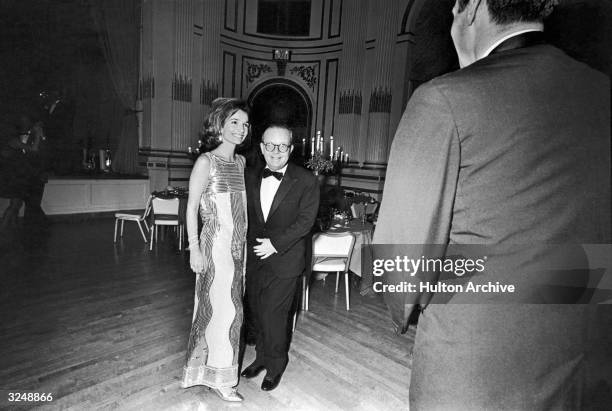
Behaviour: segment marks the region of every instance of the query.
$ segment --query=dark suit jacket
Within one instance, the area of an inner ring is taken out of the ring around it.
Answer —
[[[316,218],[319,202],[319,189],[316,179],[310,172],[289,162],[287,169],[272,203],[267,221],[264,221],[260,197],[261,175],[263,168],[257,170],[247,169],[245,178],[247,193],[248,214],[249,224],[247,242],[247,275],[256,271],[281,278],[297,277],[303,272],[305,265],[305,253],[307,245],[307,239]],[[255,238],[269,238],[278,252],[263,260],[254,254],[253,247],[258,244]]]
[[[495,53],[461,70],[433,80],[417,89],[409,102],[393,142],[374,242],[380,244],[531,244],[526,251],[534,256],[547,252],[547,244],[609,243],[610,239],[610,126],[609,82],[605,76],[572,59],[554,47],[545,44]],[[429,304],[418,323],[410,391],[411,409],[580,409],[583,405],[581,393],[588,334],[585,307],[573,305],[481,304]],[[512,284],[517,273],[538,259],[511,260],[502,254],[489,258],[487,265],[505,268],[494,274]],[[394,318],[403,327],[407,321],[404,310],[407,294],[389,293],[385,296]]]

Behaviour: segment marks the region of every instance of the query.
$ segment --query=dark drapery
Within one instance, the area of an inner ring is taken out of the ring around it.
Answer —
[[[92,2],[92,13],[114,88],[125,110],[119,144],[113,159],[113,170],[122,173],[135,173],[137,168],[141,105],[138,96],[139,62],[140,44],[140,0],[105,0]]]

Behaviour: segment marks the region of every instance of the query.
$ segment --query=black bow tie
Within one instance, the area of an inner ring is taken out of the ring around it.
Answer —
[[[267,168],[265,168],[263,172],[263,177],[264,179],[271,176],[275,177],[278,181],[282,180],[284,174],[281,172],[279,172],[273,171]]]

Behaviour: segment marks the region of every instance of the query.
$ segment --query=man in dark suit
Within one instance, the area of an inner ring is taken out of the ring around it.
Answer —
[[[304,270],[307,239],[316,217],[319,203],[319,188],[313,175],[304,169],[288,162],[293,147],[291,130],[284,126],[274,125],[265,129],[260,147],[266,162],[265,168],[246,175],[246,181],[249,225],[247,243],[246,299],[249,305],[252,324],[257,333],[256,342],[256,360],[240,374],[246,378],[253,378],[266,368],[267,372],[261,386],[262,390],[271,391],[278,385],[288,361],[289,336],[288,331],[289,314],[295,294],[299,277]]]
[[[457,0],[453,10],[454,20],[451,32],[462,69],[423,84],[410,99],[393,141],[374,244],[421,244],[426,256],[427,244],[455,245],[482,244],[500,250],[513,245],[532,258],[519,259],[503,252],[489,256],[485,266],[495,268],[493,275],[508,284],[521,280],[519,274],[536,270],[541,255],[559,253],[552,244],[610,243],[610,110],[608,78],[542,41],[543,18],[551,12],[554,0]],[[534,295],[523,304],[513,301],[509,304],[428,304],[418,323],[410,388],[410,409],[493,409],[583,409],[590,397],[584,389],[589,353],[593,309],[587,306],[550,304]],[[417,293],[387,293],[385,297],[397,330],[405,333],[414,304],[427,304],[423,294]],[[385,274],[387,282],[414,282],[419,277],[404,273]],[[490,279],[491,269],[479,281]],[[463,303],[476,301],[456,296]]]

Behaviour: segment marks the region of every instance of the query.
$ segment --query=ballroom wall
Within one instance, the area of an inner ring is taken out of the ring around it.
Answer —
[[[218,96],[237,96],[257,105],[262,103],[258,96],[272,96],[275,91],[292,92],[296,99],[302,99],[299,109],[305,111],[306,124],[296,128],[297,143],[320,130],[325,137],[334,136],[336,147],[341,145],[352,161],[343,170],[341,183],[344,187],[361,190],[379,196],[382,192],[386,162],[392,138],[409,96],[421,83],[458,67],[450,33],[454,0],[294,0],[288,2],[306,3],[311,15],[302,35],[276,35],[259,32],[258,3],[279,3],[274,0],[143,0],[140,91],[144,109],[140,148],[140,164],[148,169],[152,188],[187,184],[192,162],[186,154],[188,148],[197,146],[198,131],[213,99]],[[610,72],[610,6],[596,0],[563,0],[546,26],[549,39],[572,55],[605,72]],[[290,57],[284,66],[273,58],[274,50],[288,51]],[[291,20],[290,14],[280,17]]]
[[[299,130],[296,141],[309,137],[320,130],[326,139],[333,134],[336,146],[341,146],[349,154],[350,164],[344,171],[343,185],[377,194],[381,192],[390,143],[413,85],[418,84],[451,67],[454,54],[448,47],[450,39],[446,31],[428,33],[428,44],[442,44],[446,57],[429,69],[418,68],[412,62],[416,38],[424,22],[449,18],[452,1],[443,0],[434,7],[427,8],[424,0],[311,0],[309,27],[305,35],[283,35],[265,34],[258,31],[258,1],[238,0],[186,0],[179,2],[164,0],[145,0],[143,4],[141,88],[144,108],[142,137],[140,143],[141,164],[147,166],[153,188],[168,185],[186,185],[191,163],[185,154],[189,146],[196,146],[200,126],[212,100],[218,96],[236,96],[253,102],[259,94],[276,87],[292,90],[305,102],[308,124]],[[286,64],[278,64],[273,57],[274,50],[289,51],[290,57]],[[446,13],[423,13],[423,9],[430,10],[446,9]],[[420,71],[415,78],[410,78],[413,68]],[[433,48],[427,54],[442,54]],[[422,51],[418,60],[423,61]]]

